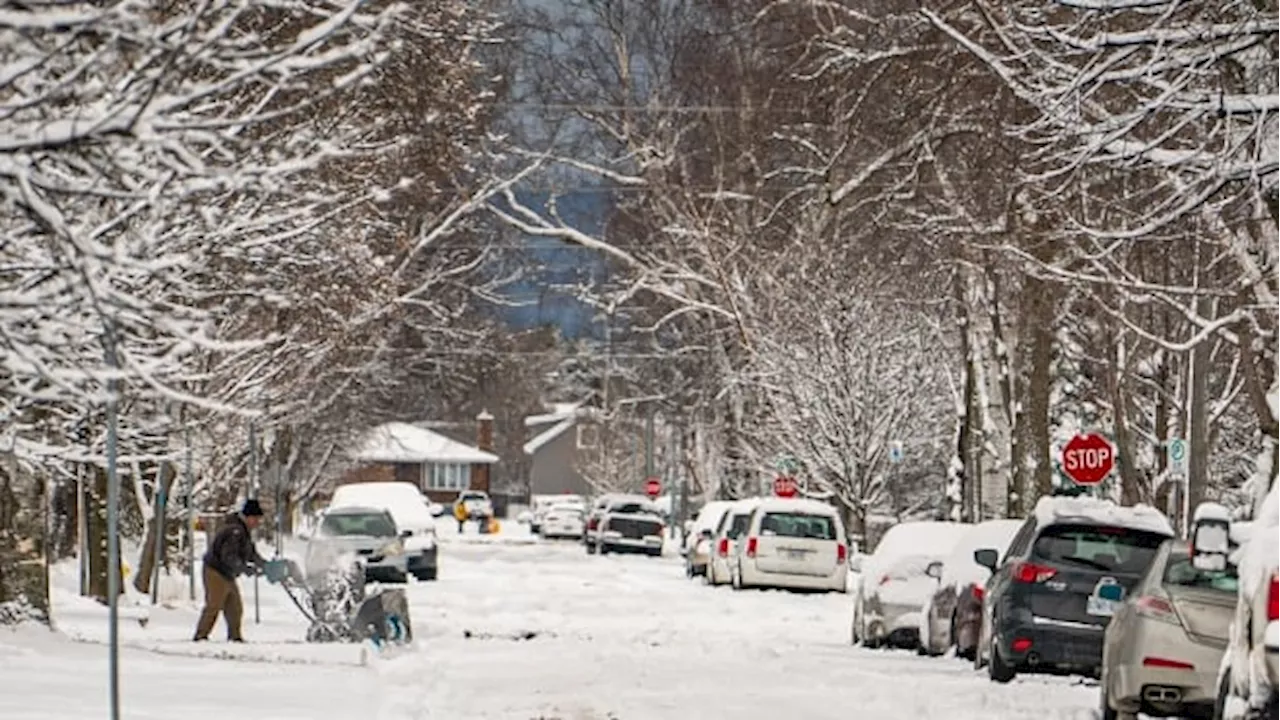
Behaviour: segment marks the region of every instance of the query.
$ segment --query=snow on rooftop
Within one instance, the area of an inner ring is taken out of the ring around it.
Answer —
[[[392,422],[376,427],[367,434],[364,443],[354,455],[354,459],[366,462],[420,463],[425,462],[473,463],[495,463],[499,460],[496,455],[444,436],[426,429],[402,422]]]
[[[978,564],[974,559],[974,551],[982,549],[996,549],[1002,560],[1010,543],[1024,523],[1022,519],[998,519],[985,521],[971,527],[961,538],[954,547],[952,553],[945,559],[941,581],[942,586],[952,585],[958,592],[962,591],[969,585],[983,586],[991,574],[988,569]]]
[[[557,423],[564,420],[578,417],[584,403],[578,402],[576,403],[553,403],[550,412],[525,417],[525,427],[533,427],[550,423]]]
[[[1102,525],[1147,531],[1173,537],[1175,533],[1166,516],[1154,508],[1143,504],[1127,507],[1118,505],[1110,501],[1091,497],[1050,496],[1041,498],[1036,505],[1035,512],[1038,525],[1042,526],[1060,522],[1087,522]]]
[[[828,503],[818,500],[802,498],[787,498],[772,497],[759,500],[759,507],[766,512],[799,512],[813,514],[836,515],[836,509]]]
[[[337,488],[329,506],[332,510],[353,507],[367,507],[384,509],[392,515],[398,529],[418,531],[433,528],[435,523],[426,500],[414,485],[404,482],[368,482],[342,485]]]
[[[533,455],[542,447],[549,443],[574,426],[576,422],[576,417],[571,416],[562,420],[556,424],[540,433],[523,445],[523,452],[528,455]]]

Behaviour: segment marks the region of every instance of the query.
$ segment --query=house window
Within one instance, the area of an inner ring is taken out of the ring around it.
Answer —
[[[469,464],[461,463],[428,463],[423,465],[423,487],[428,490],[455,491],[470,488],[471,468]]]

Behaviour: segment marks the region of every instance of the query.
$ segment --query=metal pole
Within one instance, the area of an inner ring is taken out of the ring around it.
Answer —
[[[106,328],[106,364],[110,374],[107,381],[106,437],[107,493],[107,585],[109,616],[109,649],[108,658],[110,719],[116,720],[120,719],[119,674],[119,605],[120,583],[119,510],[118,506],[120,490],[117,468],[118,438],[118,399],[117,394],[118,384],[116,376],[118,365],[112,327],[108,324]]]
[[[646,478],[654,477],[654,436],[655,412],[652,403],[650,403],[646,419],[645,436],[645,470]]]
[[[194,602],[196,597],[195,584],[194,525],[194,479],[192,463],[192,452],[189,427],[184,427],[185,455],[185,490],[186,518],[184,534],[186,541],[186,551],[188,574],[188,583],[189,599]]]
[[[251,420],[249,430],[250,448],[249,488],[246,497],[257,499],[258,489],[258,477],[259,467],[258,448],[256,432],[256,423]],[[254,623],[259,625],[261,620],[260,607],[259,580],[255,572],[253,579],[254,611]],[[250,542],[255,541],[251,534]]]
[[[81,464],[77,468],[76,476],[77,488],[76,506],[77,510],[77,543],[79,563],[79,594],[85,597],[88,593],[89,567],[89,556],[87,522],[87,506],[85,474],[85,465]]]

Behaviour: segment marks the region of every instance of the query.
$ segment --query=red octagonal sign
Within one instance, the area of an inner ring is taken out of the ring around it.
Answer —
[[[651,498],[656,498],[661,494],[662,486],[660,479],[654,477],[646,478],[644,489],[647,496]]]
[[[794,498],[798,493],[798,483],[794,477],[786,476],[777,476],[774,481],[774,495],[781,498]]]
[[[1098,484],[1111,473],[1114,466],[1114,448],[1107,439],[1095,432],[1084,435],[1077,435],[1067,442],[1062,451],[1061,466],[1065,474],[1076,484],[1089,486]]]

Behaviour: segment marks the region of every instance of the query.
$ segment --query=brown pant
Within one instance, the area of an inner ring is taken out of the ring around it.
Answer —
[[[205,595],[204,606],[199,619],[195,634],[195,640],[207,639],[220,613],[225,616],[228,640],[242,640],[241,625],[243,614],[243,605],[238,585],[234,580],[229,580],[206,565],[203,570],[203,576]]]

